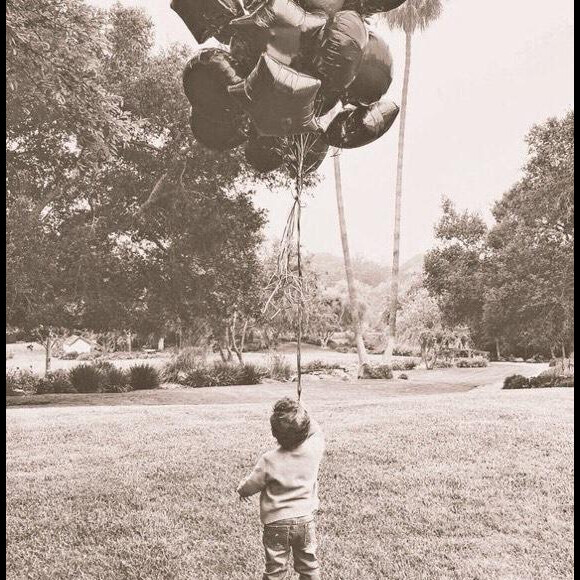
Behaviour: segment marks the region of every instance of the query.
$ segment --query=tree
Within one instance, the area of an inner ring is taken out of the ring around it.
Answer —
[[[522,350],[522,354],[561,351],[564,358],[573,344],[574,290],[574,228],[573,224],[574,204],[574,115],[571,111],[561,119],[548,119],[545,123],[533,127],[528,136],[529,159],[524,168],[524,177],[506,193],[493,209],[496,222],[489,235],[490,265],[487,283],[484,312],[484,323],[489,333],[495,333],[510,350]]]
[[[574,230],[573,225],[574,203],[573,195],[574,163],[574,116],[571,111],[561,119],[551,119],[533,128],[528,135],[529,155],[522,177],[493,207],[495,223],[489,231],[477,215],[457,212],[448,200],[444,202],[443,216],[436,230],[438,245],[425,256],[425,286],[440,305],[445,325],[464,324],[468,326],[476,343],[485,348],[493,347],[499,359],[505,353],[523,356],[561,352],[563,357],[573,348],[574,290]]]
[[[405,62],[399,126],[397,169],[395,199],[395,211],[393,241],[393,255],[391,281],[391,299],[387,346],[385,351],[387,360],[391,358],[396,337],[396,324],[398,304],[401,221],[401,213],[403,182],[403,172],[405,133],[408,104],[412,48],[412,37],[416,32],[425,30],[429,24],[440,16],[442,9],[442,0],[407,0],[400,7],[387,13],[384,17],[391,28],[401,29],[405,35]]]
[[[359,374],[368,361],[366,350],[363,339],[362,328],[362,323],[359,314],[359,304],[348,240],[341,179],[340,160],[337,152],[335,152],[334,159],[335,185],[339,219],[339,224],[349,296],[350,302],[350,309],[352,314],[356,345],[359,362]]]
[[[117,5],[109,12],[96,12],[75,1],[57,2],[43,0],[37,18],[35,3],[11,2],[9,19],[18,58],[10,72],[19,84],[33,79],[55,89],[58,95],[38,94],[38,105],[46,114],[34,109],[35,103],[18,97],[16,89],[8,96],[9,148],[7,254],[7,318],[16,325],[47,328],[88,329],[103,333],[162,335],[169,330],[184,333],[189,329],[209,333],[214,325],[226,326],[255,311],[259,268],[257,254],[264,217],[252,204],[250,187],[241,183],[247,175],[241,150],[218,155],[196,144],[187,125],[189,106],[181,88],[181,73],[189,52],[179,45],[153,54],[153,28],[142,11]],[[39,48],[35,43],[46,31],[33,28],[52,18],[57,27],[36,63],[20,55],[20,42],[30,36],[31,54]],[[102,134],[108,155],[89,155]],[[166,175],[163,194],[145,203],[154,187]],[[126,129],[118,140],[113,132],[118,123]],[[81,62],[76,62],[74,35]],[[75,81],[88,84],[74,91]],[[84,75],[83,57],[91,74]],[[27,119],[26,109],[35,110]],[[68,75],[79,76],[73,83]]]
[[[50,202],[67,192],[80,171],[95,167],[111,156],[129,135],[133,123],[122,111],[120,99],[102,84],[101,79],[109,46],[103,31],[107,15],[78,0],[40,0],[32,4],[23,0],[8,0],[6,8],[6,88],[7,200],[24,195],[34,200],[39,215]]]
[[[419,285],[409,290],[408,294],[403,298],[399,319],[399,333],[398,337],[412,346],[420,348],[421,356],[428,370],[434,368],[440,358],[454,349],[460,349],[465,348],[470,340],[469,332],[466,328],[460,327],[449,328],[443,323],[443,315],[436,301],[423,286]]]
[[[475,342],[481,342],[482,336],[481,324],[483,311],[487,257],[487,226],[478,214],[467,212],[459,213],[449,199],[443,198],[443,214],[435,229],[437,244],[435,248],[426,253],[424,261],[425,285],[430,294],[436,298],[441,309],[445,325],[449,327],[467,326],[471,329]]]

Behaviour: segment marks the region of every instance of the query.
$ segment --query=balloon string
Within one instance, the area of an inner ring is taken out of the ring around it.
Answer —
[[[296,355],[297,363],[297,393],[299,402],[302,394],[302,378],[301,355],[303,324],[303,310],[304,306],[303,291],[303,278],[301,258],[301,198],[303,183],[304,143],[302,134],[296,144],[298,151],[296,178],[296,204],[297,208],[296,219],[297,266],[299,287],[298,314],[297,345]]]

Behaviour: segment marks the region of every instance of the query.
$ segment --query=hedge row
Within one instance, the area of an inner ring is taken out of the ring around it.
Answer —
[[[94,364],[81,364],[68,371],[64,370],[59,370],[47,373],[43,378],[27,370],[18,370],[6,372],[6,396],[29,394],[121,392],[136,390],[154,389],[160,387],[160,374],[154,366],[144,364],[132,366],[129,370],[122,370],[107,362],[98,362]]]
[[[570,387],[574,387],[574,376],[565,376],[543,375],[530,378],[515,374],[507,377],[504,381],[503,389],[519,389],[542,388]]]

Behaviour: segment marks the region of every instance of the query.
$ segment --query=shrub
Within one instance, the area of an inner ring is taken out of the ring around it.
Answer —
[[[557,383],[553,385],[554,387],[567,388],[573,388],[574,386],[574,377],[572,376],[566,376],[562,377],[558,377]]]
[[[402,359],[396,360],[392,362],[391,367],[393,371],[406,371],[415,369],[419,363],[418,359],[409,358],[407,359]]]
[[[389,365],[385,364],[376,364],[372,365],[368,363],[365,363],[362,368],[362,378],[371,379],[389,379],[393,378],[393,374],[392,369]]]
[[[60,356],[60,359],[63,360],[75,360],[79,358],[79,353],[72,351],[74,352],[65,353]]]
[[[36,393],[40,395],[45,394],[68,394],[77,392],[70,380],[68,371],[60,369],[46,374],[43,378],[39,379],[36,391]]]
[[[261,381],[262,377],[268,374],[268,371],[255,365],[247,364],[240,365],[221,362],[216,362],[211,365],[199,365],[188,373],[182,383],[190,387],[194,388],[216,386],[225,386],[257,384]]]
[[[457,361],[455,366],[458,368],[480,368],[488,366],[488,360],[483,357],[473,357],[471,358],[462,358]]]
[[[208,367],[204,366],[200,366],[190,370],[184,378],[180,382],[182,385],[194,388],[198,388],[214,386],[214,376],[209,371]]]
[[[530,383],[529,379],[521,375],[514,374],[507,377],[504,381],[503,389],[521,389],[530,388]]]
[[[393,355],[395,356],[408,357],[415,356],[419,353],[413,351],[412,349],[401,346],[395,346],[393,349]]]
[[[12,396],[26,394],[32,394],[36,392],[40,378],[30,371],[26,370],[14,369],[16,370],[6,371],[6,396]]]
[[[129,371],[130,378],[129,383],[134,390],[150,390],[159,388],[161,381],[159,372],[154,366],[147,364],[133,365]]]
[[[444,369],[453,368],[454,365],[452,361],[444,359],[440,360],[439,360],[434,364],[433,368],[440,369]]]
[[[270,353],[267,360],[266,376],[274,380],[284,381],[288,381],[291,377],[293,373],[292,367],[285,357],[277,353]]]
[[[81,361],[92,361],[96,360],[102,356],[100,353],[80,353],[76,358],[76,360]]]
[[[543,373],[538,376],[531,378],[529,382],[531,388],[541,388],[574,387],[574,376],[555,375],[543,374]]]
[[[196,369],[204,359],[200,354],[199,350],[191,348],[183,350],[177,354],[169,361],[165,364],[162,370],[162,377],[164,382],[175,383],[182,383],[186,378],[188,374]]]
[[[94,366],[101,372],[101,381],[100,390],[104,392],[113,393],[130,391],[131,387],[128,373],[109,362],[105,361],[98,361]]]
[[[530,388],[540,388],[551,387],[557,378],[558,377],[547,375],[541,375],[530,378],[529,381]]]
[[[232,385],[252,385],[259,384],[263,378],[267,373],[266,369],[261,368],[257,365],[247,364],[237,365],[237,373],[234,378]]]
[[[103,374],[100,369],[93,365],[87,364],[81,364],[71,369],[69,373],[69,379],[76,391],[80,393],[96,393],[101,389],[103,380]]]
[[[336,370],[342,368],[340,364],[336,363],[327,363],[321,360],[316,359],[302,366],[301,370],[303,374],[308,374],[318,372],[323,372],[327,371]]]
[[[398,378],[404,380],[408,380],[408,375],[404,373],[401,373]]]
[[[14,358],[14,353],[11,351],[6,351],[6,360],[10,360]]]

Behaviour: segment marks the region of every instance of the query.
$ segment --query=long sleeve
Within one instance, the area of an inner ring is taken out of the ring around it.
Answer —
[[[237,489],[238,494],[243,497],[249,497],[263,490],[266,485],[266,463],[264,457],[262,456],[257,463],[251,474],[244,479],[240,484]]]

